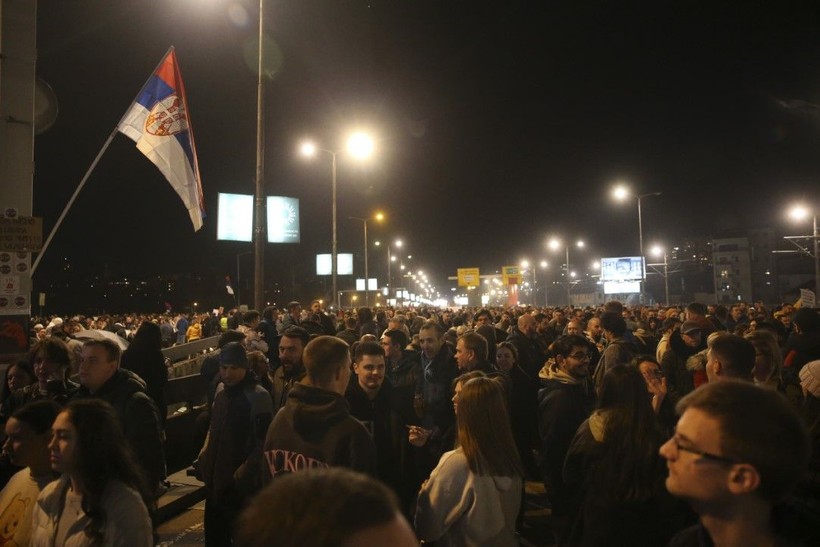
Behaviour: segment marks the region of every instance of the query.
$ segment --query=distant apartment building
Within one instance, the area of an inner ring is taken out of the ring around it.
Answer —
[[[752,291],[752,252],[748,237],[736,237],[734,238],[716,238],[712,240],[712,259],[714,267],[714,282],[716,299],[717,303],[727,305],[741,301],[750,302],[754,299]]]

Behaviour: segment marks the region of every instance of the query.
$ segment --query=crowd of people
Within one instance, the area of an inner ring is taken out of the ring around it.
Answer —
[[[200,372],[210,400],[205,436],[195,469],[206,485],[205,535],[207,545],[412,545],[422,541],[445,545],[517,545],[521,533],[525,481],[543,482],[551,511],[551,536],[542,538],[544,545],[817,545],[820,536],[820,310],[783,305],[771,311],[759,304],[624,307],[616,300],[598,308],[353,309],[332,316],[315,300],[305,311],[297,301],[284,307],[179,317],[141,315],[35,319],[30,357],[7,368],[0,413],[5,429],[5,487],[0,494],[0,537],[31,545],[131,545],[152,543],[152,509],[165,477],[162,447],[167,373],[160,348],[218,334],[218,349],[206,357]],[[124,353],[112,339],[78,340],[78,329],[109,330],[131,341]]]

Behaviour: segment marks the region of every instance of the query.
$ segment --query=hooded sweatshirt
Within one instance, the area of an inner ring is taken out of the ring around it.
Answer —
[[[267,463],[267,477],[314,468],[341,466],[376,476],[376,452],[374,443],[364,425],[350,415],[349,405],[343,396],[331,391],[299,383],[290,390],[286,404],[276,415],[268,430],[264,446],[264,452]]]
[[[436,545],[449,546],[514,546],[519,544],[515,535],[515,522],[521,502],[522,478],[515,477],[478,475],[472,472],[461,449],[445,453],[419,492],[415,521],[415,529],[419,538],[426,541],[436,541]]]

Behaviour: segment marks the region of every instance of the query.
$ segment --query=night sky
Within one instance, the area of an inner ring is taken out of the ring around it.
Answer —
[[[807,228],[787,224],[784,207],[802,197],[820,206],[820,19],[816,2],[642,2],[632,6],[614,2],[476,2],[437,0],[267,0],[266,27],[283,60],[266,86],[266,193],[301,199],[301,245],[267,245],[267,281],[312,276],[315,252],[330,252],[331,212],[329,158],[306,161],[297,154],[298,141],[310,135],[326,147],[342,149],[348,129],[367,128],[379,139],[375,156],[364,166],[340,154],[338,170],[339,251],[362,253],[361,223],[346,218],[384,210],[389,221],[370,225],[371,241],[404,238],[414,269],[425,269],[440,283],[460,266],[494,270],[523,258],[553,258],[545,243],[549,235],[586,239],[591,257],[638,254],[637,205],[615,203],[608,194],[615,180],[627,180],[635,193],[663,192],[643,201],[644,243],[677,243],[682,236],[727,234],[750,227],[773,226],[783,233],[806,233]],[[51,0],[39,3],[39,76],[51,85],[59,100],[60,116],[52,129],[36,138],[34,210],[48,232],[96,154],[168,47],[174,44],[187,91],[208,215],[203,229],[195,234],[182,203],[155,167],[122,135],[117,136],[64,222],[34,279],[39,283],[59,274],[65,257],[76,271],[143,275],[195,270],[212,275],[234,274],[237,254],[251,249],[250,244],[215,241],[218,192],[253,193],[255,158],[257,2],[218,0]],[[383,280],[384,250],[371,249],[371,272]]]

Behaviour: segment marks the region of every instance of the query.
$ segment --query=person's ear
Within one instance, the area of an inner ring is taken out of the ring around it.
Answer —
[[[714,367],[715,375],[720,375],[722,370],[722,365],[719,359],[715,357],[715,362]]]
[[[731,493],[736,495],[752,493],[759,488],[761,480],[760,474],[754,466],[749,464],[735,464],[732,468],[729,474],[728,483],[728,488]]]

